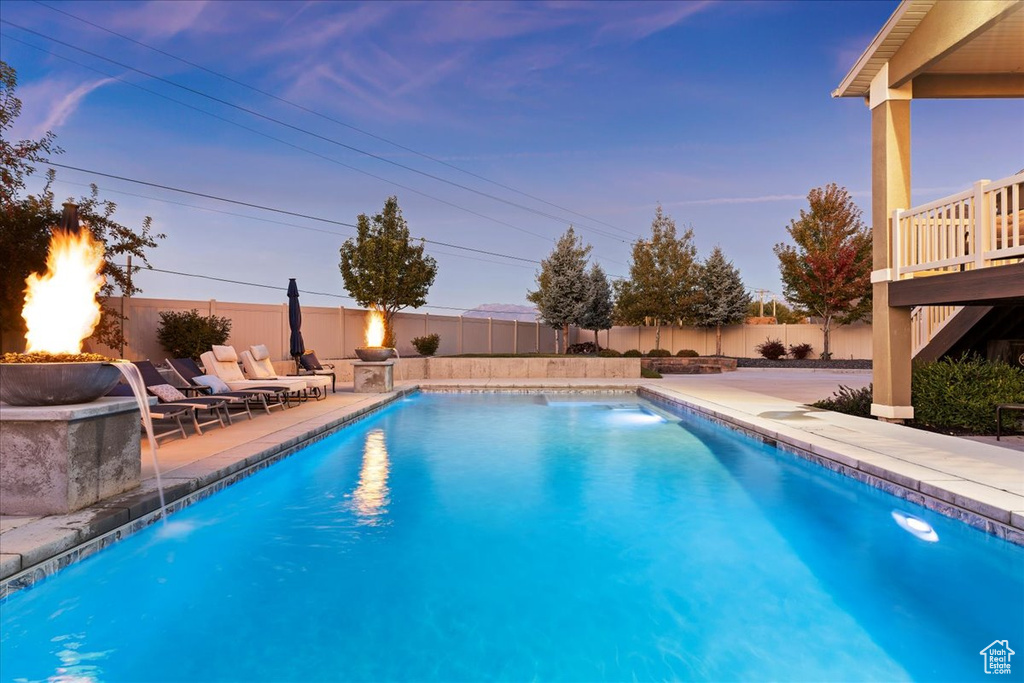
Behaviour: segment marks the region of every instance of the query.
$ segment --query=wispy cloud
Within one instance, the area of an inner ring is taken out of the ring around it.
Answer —
[[[615,41],[636,42],[676,25],[714,5],[711,0],[702,0],[693,2],[657,4],[658,10],[653,12],[636,12],[634,5],[629,5],[627,12],[613,16],[599,28],[595,36],[597,42]]]
[[[724,197],[704,199],[678,201],[665,204],[665,206],[683,206],[747,204],[786,201],[802,200],[806,199],[806,194],[779,194],[775,195],[766,195],[747,197]]]
[[[137,5],[121,5],[111,18],[111,22],[117,28],[145,38],[169,38],[190,30],[201,29],[203,25],[198,19],[211,4],[206,0],[170,1],[155,0]]]
[[[96,89],[116,81],[110,77],[74,85],[62,80],[45,80],[27,83],[19,87],[18,96],[23,102],[22,114],[16,123],[15,137],[30,139],[38,139],[50,131],[56,132],[75,112],[86,97]]]

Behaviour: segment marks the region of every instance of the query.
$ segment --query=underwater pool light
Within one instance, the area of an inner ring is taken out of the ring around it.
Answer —
[[[921,519],[894,509],[891,514],[893,518],[900,527],[917,537],[928,542],[937,542],[939,539],[937,532],[925,521]]]

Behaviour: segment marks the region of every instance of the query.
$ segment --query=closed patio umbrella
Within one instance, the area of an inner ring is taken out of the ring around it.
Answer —
[[[296,362],[296,372],[299,372],[299,357],[305,353],[304,343],[301,332],[301,311],[299,303],[299,293],[295,278],[290,278],[287,290],[290,333],[290,354]]]

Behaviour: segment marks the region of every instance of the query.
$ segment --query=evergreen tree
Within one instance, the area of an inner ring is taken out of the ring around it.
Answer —
[[[611,287],[603,270],[599,264],[593,264],[587,276],[589,283],[588,300],[583,314],[578,324],[581,329],[592,330],[595,334],[595,347],[600,350],[598,331],[610,329],[613,325],[613,304]]]
[[[528,292],[527,299],[537,305],[539,316],[544,323],[556,329],[562,329],[562,352],[566,351],[568,344],[568,329],[570,325],[578,325],[587,307],[590,289],[586,271],[587,261],[591,246],[584,246],[581,238],[576,235],[571,225],[559,239],[549,257],[541,261],[541,270],[537,275],[537,290]]]
[[[746,316],[746,312],[751,300],[738,271],[731,262],[726,259],[720,247],[716,246],[699,269],[697,290],[692,311],[694,322],[698,327],[716,327],[716,355],[721,357],[721,326],[742,322]]]
[[[774,250],[780,262],[780,270],[786,299],[798,305],[805,311],[823,320],[823,358],[830,358],[830,333],[832,324],[846,324],[867,316],[871,309],[871,236],[861,220],[861,212],[845,189],[832,184],[811,190],[808,196],[810,211],[801,210],[799,219],[791,221],[788,231],[796,245],[776,244]]]
[[[437,268],[435,260],[424,253],[424,246],[411,244],[409,230],[395,196],[389,196],[381,212],[371,217],[361,213],[357,218],[357,237],[346,241],[340,249],[341,260],[339,266],[346,289],[359,305],[369,307],[380,312],[384,318],[385,332],[384,347],[395,347],[395,336],[393,326],[393,315],[406,307],[418,308],[426,303],[426,295],[436,276]]]
[[[656,329],[656,348],[660,348],[660,326],[664,324],[679,323],[690,318],[697,273],[696,250],[692,243],[693,233],[689,229],[677,237],[675,222],[672,218],[664,214],[659,204],[653,222],[650,240],[639,240],[634,244],[629,279],[616,282],[615,318],[617,323],[627,325],[653,325]]]

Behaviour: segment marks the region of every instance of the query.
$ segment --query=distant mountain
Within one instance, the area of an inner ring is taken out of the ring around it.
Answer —
[[[534,307],[521,305],[507,304],[481,304],[473,309],[465,311],[462,315],[465,317],[482,318],[492,318],[498,320],[518,320],[524,322],[535,322],[538,313]]]

